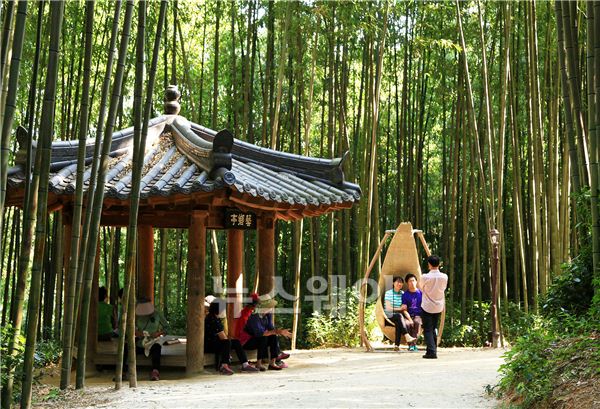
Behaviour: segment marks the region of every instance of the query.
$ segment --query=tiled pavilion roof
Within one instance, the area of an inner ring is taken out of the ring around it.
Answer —
[[[219,193],[223,198],[248,209],[292,209],[293,218],[322,214],[337,209],[350,207],[361,198],[360,186],[345,181],[342,167],[345,157],[332,159],[314,158],[281,152],[258,146],[235,139],[227,129],[217,132],[193,123],[178,114],[158,116],[150,121],[143,168],[140,206],[151,203],[183,201],[196,195],[204,196],[211,193]],[[132,174],[131,166],[133,139],[133,128],[128,128],[113,134],[110,156],[105,188],[105,207],[108,202],[126,207],[129,200]],[[54,201],[63,203],[72,202],[75,191],[78,141],[57,141],[52,144],[51,172],[49,183],[50,192]],[[25,145],[21,142],[21,150],[17,152],[16,165],[9,170],[7,203],[17,205],[25,184]],[[88,188],[95,139],[89,139],[87,143],[84,193]]]

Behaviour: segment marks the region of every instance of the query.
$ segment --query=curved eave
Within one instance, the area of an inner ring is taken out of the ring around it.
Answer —
[[[319,215],[334,210],[350,207],[361,198],[361,191],[358,185],[343,181],[342,158],[328,160],[284,153],[262,148],[237,140],[226,130],[216,132],[189,122],[185,118],[172,115],[164,115],[150,121],[148,132],[148,142],[143,160],[143,171],[140,194],[140,206],[152,206],[157,203],[191,207],[199,201],[205,201],[207,195],[219,196],[233,205],[243,206],[260,211],[283,212],[281,217],[287,220],[305,216]],[[105,182],[105,206],[128,206],[131,190],[131,151],[133,128],[128,128],[114,134]],[[69,204],[74,199],[77,167],[76,163],[77,141],[59,141],[52,144],[53,165],[48,187],[55,203]],[[8,171],[8,185],[7,204],[19,206],[23,199],[25,177],[22,164],[18,163]],[[92,166],[88,164],[83,174],[84,194],[87,190]],[[93,144],[93,139],[87,142],[88,150]],[[339,183],[331,181],[341,175]]]
[[[343,165],[348,157],[348,151],[342,157],[329,159],[309,157],[290,153],[277,151],[269,148],[257,146],[234,138],[231,152],[234,159],[258,163],[268,167],[276,171],[285,171],[301,176],[319,179],[327,183],[342,185],[345,183],[344,178]],[[200,137],[209,141],[213,140],[217,133],[210,129],[194,123],[190,123],[192,130]]]

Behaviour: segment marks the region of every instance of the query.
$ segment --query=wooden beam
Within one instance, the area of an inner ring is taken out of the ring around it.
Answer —
[[[232,194],[229,198],[233,202],[240,205],[246,206],[251,209],[258,209],[270,211],[284,210],[288,210],[291,206],[290,204],[284,204],[272,201],[267,201],[263,199],[254,198],[246,194],[241,197]]]
[[[48,206],[48,212],[51,213],[62,209],[63,207],[63,203],[57,202],[54,203]]]
[[[270,293],[273,289],[274,285],[275,263],[275,225],[276,221],[274,217],[266,217],[262,216],[259,221],[258,230],[259,252],[258,250],[259,276],[259,280],[258,291],[259,295]]]
[[[194,210],[189,210],[183,211],[178,209],[171,212],[162,210],[158,210],[153,213],[140,214],[138,218],[139,225],[146,224],[150,224],[156,228],[189,228],[190,224],[190,215]],[[128,210],[121,211],[110,211],[104,213],[101,220],[101,224],[105,226],[115,226],[124,227],[128,226],[129,220]],[[224,212],[215,207],[215,210],[211,210],[208,217],[206,227],[210,229],[225,229],[223,218]]]
[[[139,259],[138,299],[144,298],[153,303],[154,301],[154,245],[153,226],[149,225],[138,225],[138,237]]]
[[[171,213],[162,211],[155,214],[141,214],[138,218],[138,225],[151,225],[157,228],[189,228],[189,211],[183,212],[175,211]],[[101,225],[106,226],[127,227],[129,223],[128,209],[124,211],[114,211],[104,212],[101,219]]]
[[[225,189],[221,189],[223,190],[216,191],[213,197],[212,198],[211,205],[216,206],[231,206],[232,204],[227,195],[227,193]]]
[[[278,212],[277,214],[277,218],[286,221],[291,221],[295,220],[289,213],[285,212]]]
[[[206,262],[205,258],[206,250],[206,226],[207,212],[194,212],[191,216],[191,220],[188,237],[188,273],[187,282],[188,286],[187,309],[187,315],[186,372],[187,375],[193,375],[203,371],[204,363],[204,330],[205,308],[204,304],[205,292],[205,278]]]

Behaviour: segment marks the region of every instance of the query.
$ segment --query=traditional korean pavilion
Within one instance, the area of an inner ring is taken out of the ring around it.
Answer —
[[[196,372],[204,367],[203,338],[204,320],[206,229],[227,229],[228,268],[227,275],[227,290],[241,301],[244,229],[257,229],[258,247],[259,294],[269,293],[273,289],[275,269],[275,227],[278,220],[291,221],[352,207],[361,197],[360,187],[345,180],[342,165],[347,156],[333,159],[314,158],[277,151],[238,140],[227,130],[215,131],[196,124],[179,115],[179,91],[171,85],[165,92],[165,114],[149,121],[142,177],[138,224],[139,258],[138,295],[154,300],[154,285],[153,228],[189,228],[188,257],[187,338],[185,361],[188,374]],[[133,128],[128,128],[113,134],[105,188],[101,224],[105,226],[128,226],[132,169]],[[75,193],[78,141],[57,141],[52,143],[52,151],[49,187],[48,211],[62,211],[65,225],[65,260],[68,260],[70,231]],[[22,206],[25,186],[25,143],[19,141],[21,146],[15,165],[8,173],[7,205]],[[95,139],[87,139],[84,194],[88,189]],[[95,340],[95,326],[90,324],[91,340]]]

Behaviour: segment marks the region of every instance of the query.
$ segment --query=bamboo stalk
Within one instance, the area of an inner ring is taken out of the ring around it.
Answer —
[[[89,94],[90,88],[92,53],[92,38],[93,34],[95,2],[90,0],[86,3],[85,28],[85,50],[83,74],[83,91],[81,101],[81,108],[79,130],[79,142],[77,164],[75,203],[73,207],[73,214],[71,226],[71,238],[70,245],[68,281],[66,288],[64,307],[64,321],[62,337],[63,345],[63,358],[61,362],[61,374],[60,389],[66,389],[70,383],[74,326],[74,310],[76,293],[77,269],[79,262],[79,253],[81,233],[81,221],[83,201],[83,179],[85,164],[85,147],[89,124],[90,99]]]
[[[365,347],[367,352],[371,352],[373,349],[368,339],[368,337],[365,331],[365,313],[366,299],[367,295],[366,290],[370,274],[380,257],[383,247],[390,236],[392,232],[386,232],[380,242],[375,253],[368,266],[360,286],[359,309],[359,328],[361,340]]]
[[[126,332],[129,346],[130,387],[134,387],[137,383],[137,378],[135,366],[135,351],[134,342],[135,324],[133,310],[135,306],[135,278],[134,274],[137,251],[136,239],[137,231],[137,221],[139,206],[140,184],[150,112],[158,62],[159,51],[168,2],[163,0],[160,7],[159,18],[157,24],[150,70],[149,70],[143,116],[140,124],[138,110],[141,104],[141,81],[138,85],[136,92],[138,100],[136,111],[137,119],[134,126],[142,128],[138,130],[134,129],[134,155],[132,165],[133,172],[132,179],[132,187],[130,195],[130,207],[129,222],[126,246],[126,264],[125,268],[126,276],[123,300],[123,310],[119,327],[119,342],[117,352],[117,359],[115,379],[115,389],[121,389],[125,337]],[[138,21],[139,29],[137,43],[138,54],[137,81],[142,80],[138,77],[143,71],[143,40],[145,28],[145,22],[142,30],[142,22]],[[139,2],[139,16],[145,16],[145,3]]]
[[[598,205],[599,176],[598,153],[598,114],[596,104],[596,100],[598,96],[596,93],[595,82],[600,82],[600,77],[596,76],[595,69],[596,60],[600,60],[600,55],[595,55],[595,42],[600,42],[600,39],[594,37],[594,20],[600,18],[595,12],[592,1],[587,1],[587,65],[588,119],[588,131],[590,142],[590,157],[591,161],[590,172],[590,183],[591,192],[590,196],[592,227],[592,251],[594,275],[600,278],[600,217]]]
[[[8,80],[8,88],[5,102],[2,107],[2,129],[0,151],[0,231],[3,231],[4,221],[4,208],[7,186],[7,180],[8,162],[10,150],[10,138],[16,106],[18,83],[25,30],[25,22],[27,14],[27,1],[21,0],[18,4],[13,39],[12,56],[12,60],[10,64],[10,72]]]
[[[78,344],[76,387],[78,389],[83,388],[85,383],[85,374],[87,347],[87,329],[89,321],[89,312],[91,300],[91,294],[94,269],[95,250],[98,244],[100,219],[103,206],[105,180],[108,167],[109,154],[119,101],[121,94],[123,77],[128,46],[134,5],[133,0],[127,1],[124,21],[119,48],[119,53],[108,114],[106,121],[106,127],[102,142],[102,150],[100,158],[95,192],[94,192],[92,208],[87,211],[91,213],[89,236],[86,245],[86,257],[84,263],[84,283],[82,294],[81,310],[79,319],[80,333]]]
[[[46,237],[48,187],[52,134],[54,122],[55,102],[61,34],[64,9],[64,2],[56,2],[51,4],[51,32],[50,39],[49,56],[40,131],[40,150],[42,154],[39,191],[39,205],[37,211],[37,220],[34,257],[31,276],[30,299],[28,305],[28,323],[25,353],[23,366],[25,374],[21,395],[21,408],[29,408],[31,404],[31,394],[32,390],[34,357],[38,326],[41,285],[44,252]]]

